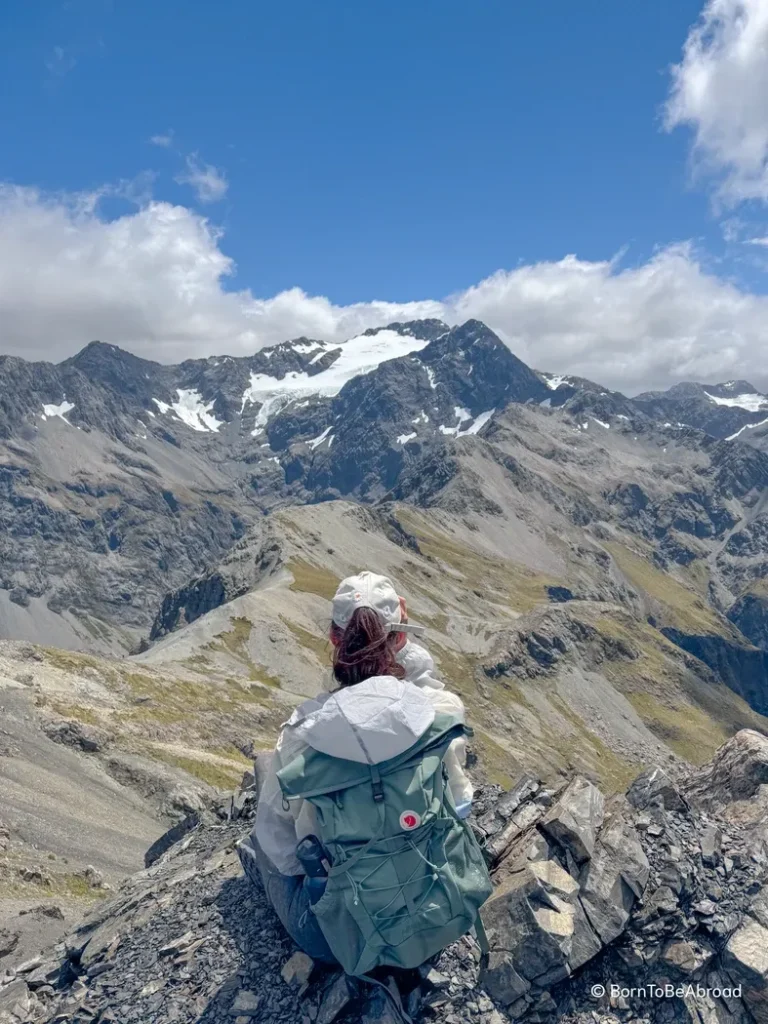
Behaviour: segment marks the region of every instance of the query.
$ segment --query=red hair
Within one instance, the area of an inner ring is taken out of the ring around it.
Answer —
[[[342,687],[351,686],[374,676],[388,675],[403,679],[406,671],[397,661],[398,633],[386,631],[378,614],[371,608],[361,607],[356,609],[344,631],[333,623],[332,638],[334,643],[333,662],[333,674]]]

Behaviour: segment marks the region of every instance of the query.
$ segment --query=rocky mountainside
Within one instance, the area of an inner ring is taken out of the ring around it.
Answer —
[[[414,1019],[459,1024],[501,1024],[521,1020],[574,1024],[689,1021],[698,1024],[747,1024],[766,1020],[768,921],[768,852],[765,841],[768,782],[768,741],[756,732],[739,732],[701,769],[671,777],[658,766],[645,771],[622,796],[607,797],[579,775],[552,789],[528,774],[506,793],[489,786],[477,791],[472,823],[492,871],[496,890],[482,912],[492,951],[485,959],[470,935],[418,970],[386,979]],[[6,1024],[70,1020],[79,1024],[257,1021],[267,1024],[395,1024],[391,1002],[379,991],[352,982],[291,948],[259,886],[241,875],[236,843],[251,827],[256,797],[253,775],[249,772],[236,796],[209,818],[192,817],[148,851],[146,869],[133,877],[58,944],[0,976],[0,1019]]]
[[[681,765],[705,761],[726,738],[744,727],[768,732],[765,718],[700,659],[666,637],[667,621],[693,628],[707,608],[694,591],[636,554],[581,535],[579,544],[552,543],[559,531],[566,538],[571,507],[561,494],[557,517],[521,519],[512,505],[507,518],[476,511],[477,493],[461,491],[461,478],[428,509],[399,501],[370,506],[343,501],[276,510],[238,544],[219,568],[171,595],[157,621],[158,639],[141,654],[119,660],[8,641],[0,644],[0,817],[6,838],[0,857],[0,926],[21,933],[18,949],[30,949],[44,925],[45,935],[59,929],[104,893],[83,880],[91,867],[111,886],[138,865],[142,848],[185,814],[214,808],[257,751],[269,748],[293,705],[328,684],[330,599],[339,578],[366,564],[392,575],[408,602],[411,618],[428,626],[426,643],[436,662],[436,674],[463,697],[474,729],[478,780],[508,787],[522,772],[535,773],[554,788],[575,772],[615,794],[648,764]],[[66,917],[62,921],[18,912],[53,905]],[[731,627],[726,619],[709,615],[710,640]],[[455,505],[466,502],[459,517],[439,504]]]
[[[0,635],[104,653],[129,651],[159,627],[152,624],[171,591],[185,587],[227,556],[262,518],[278,507],[349,498],[372,505],[394,496],[419,504],[425,490],[448,484],[454,462],[477,437],[478,458],[496,419],[521,406],[542,411],[517,430],[524,449],[534,447],[539,434],[583,432],[595,449],[614,447],[613,436],[640,438],[631,459],[622,454],[627,490],[619,495],[611,516],[645,537],[658,564],[700,560],[697,542],[714,535],[751,567],[723,581],[717,565],[710,596],[718,613],[747,596],[746,607],[736,604],[733,621],[744,624],[752,643],[763,637],[762,596],[752,586],[762,541],[758,493],[765,470],[759,449],[764,398],[744,381],[712,386],[680,385],[667,392],[630,399],[581,378],[536,373],[524,364],[484,325],[474,320],[452,329],[437,320],[424,320],[373,330],[336,346],[302,337],[245,358],[218,357],[168,366],[137,358],[111,345],[95,342],[59,366],[0,356]],[[670,517],[658,516],[649,530],[645,508],[633,507],[635,471],[652,475],[656,456],[665,455],[665,489]],[[524,514],[551,518],[550,499],[557,489],[556,475],[540,461],[535,473],[546,478]],[[605,481],[581,476],[581,509],[600,504]],[[695,460],[717,464],[706,480],[690,475]],[[684,483],[689,486],[688,507],[678,514]],[[711,441],[737,435],[735,443],[719,449]],[[558,460],[570,458],[569,444],[559,443]],[[709,508],[718,509],[721,517],[712,523]],[[740,466],[736,482],[727,463]],[[515,488],[515,506],[526,494]]]
[[[681,383],[664,392],[651,392],[640,394],[633,400],[635,405],[651,417],[658,419],[666,419],[678,425],[692,426],[718,438],[742,439],[756,444],[765,431],[758,430],[768,422],[768,398],[747,381],[740,380],[714,385],[704,385],[696,383]]]
[[[348,496],[371,502],[389,491],[403,469],[445,438],[477,433],[496,410],[510,401],[544,400],[547,386],[480,323],[471,322],[452,330],[437,321],[421,321],[369,332],[335,348],[303,338],[242,359],[222,358],[191,361],[172,368],[141,359],[99,342],[58,366],[0,356],[0,634],[33,640],[46,636],[56,645],[107,651],[130,648],[147,631],[166,591],[222,557],[264,513],[284,503],[303,503]]]

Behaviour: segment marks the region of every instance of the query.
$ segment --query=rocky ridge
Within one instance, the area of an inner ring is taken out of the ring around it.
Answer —
[[[455,329],[430,319],[368,332],[337,347],[301,338],[247,357],[198,360],[171,367],[141,360],[110,345],[94,343],[59,366],[0,356],[0,556],[0,634],[32,641],[45,634],[61,646],[106,651],[130,648],[148,629],[166,593],[218,562],[263,514],[284,503],[306,503],[348,496],[372,503],[394,485],[402,468],[418,460],[431,446],[476,432],[508,401],[543,400],[547,386],[484,326],[473,320]]]
[[[631,399],[580,378],[537,373],[515,357],[494,333],[476,320],[452,328],[434,319],[373,329],[338,346],[302,337],[242,358],[216,357],[167,366],[138,358],[111,345],[96,341],[59,366],[0,356],[0,635],[107,653],[134,649],[148,634],[166,596],[213,570],[276,507],[348,498],[374,505],[394,495],[413,503],[434,503],[436,491],[450,486],[465,451],[479,454],[511,407],[536,410],[528,429],[547,434],[552,420],[601,444],[614,434],[639,441],[651,472],[655,450],[668,457],[666,499],[650,497],[629,472],[625,488],[615,485],[610,518],[648,541],[663,564],[689,566],[712,555],[699,544],[715,538],[726,546],[727,566],[709,557],[715,577],[709,597],[720,612],[737,603],[732,621],[744,624],[753,643],[768,643],[762,623],[762,598],[748,587],[760,574],[751,565],[764,547],[764,519],[752,496],[766,474],[754,422],[765,400],[743,381],[719,385],[682,385],[666,393]],[[541,504],[558,503],[561,495],[537,470],[520,473],[508,454],[495,461]],[[472,505],[492,516],[505,507],[483,493],[481,473],[473,484],[452,487],[456,514]],[[584,493],[570,515],[579,529],[595,519],[600,475],[583,483]],[[692,461],[724,465],[706,479],[689,478]],[[685,407],[671,410],[681,395],[714,413],[715,420]],[[744,428],[735,442],[723,441],[738,423]],[[555,450],[545,457],[559,461],[569,453]],[[738,605],[746,587],[753,603]],[[749,571],[730,572],[741,561]],[[529,502],[526,515],[540,514]]]
[[[553,789],[526,775],[507,793],[488,786],[477,792],[472,822],[492,869],[496,890],[482,912],[492,951],[485,959],[472,937],[466,937],[419,970],[397,975],[398,992],[413,1019],[461,1024],[503,1024],[515,1020],[613,1024],[691,1021],[700,1024],[745,1024],[767,1020],[768,860],[764,835],[768,802],[768,740],[747,730],[734,736],[704,768],[672,778],[658,767],[645,771],[622,797],[608,798],[581,776]],[[195,817],[155,846],[145,870],[129,880],[56,947],[6,973],[0,981],[0,1020],[5,1024],[70,1020],[82,1024],[189,1021],[283,1024],[393,1024],[390,1001],[297,953],[280,929],[260,890],[241,875],[236,843],[251,825],[256,798],[253,775],[249,775],[222,812],[227,820]]]
[[[768,398],[747,381],[740,380],[711,385],[689,382],[681,383],[663,392],[647,392],[636,396],[633,401],[636,407],[655,419],[667,419],[678,425],[687,425],[701,430],[717,438],[742,439],[761,446],[765,431],[759,430],[768,420]]]

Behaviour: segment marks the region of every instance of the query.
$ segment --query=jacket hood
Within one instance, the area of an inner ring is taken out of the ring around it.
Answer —
[[[406,672],[406,679],[420,687],[426,686],[433,689],[443,689],[445,684],[434,676],[435,667],[433,658],[424,647],[412,641],[408,640],[398,654],[397,660]]]
[[[376,676],[350,687],[342,688],[306,704],[295,711],[287,725],[296,737],[316,750],[331,756],[366,764],[377,764],[404,753],[424,734],[434,721],[435,710],[432,702],[424,691],[406,679],[400,680],[392,676]]]

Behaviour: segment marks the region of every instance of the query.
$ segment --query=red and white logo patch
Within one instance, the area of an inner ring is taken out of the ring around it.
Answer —
[[[421,817],[417,812],[408,810],[400,814],[400,825],[403,830],[410,831],[418,828],[421,823]]]

